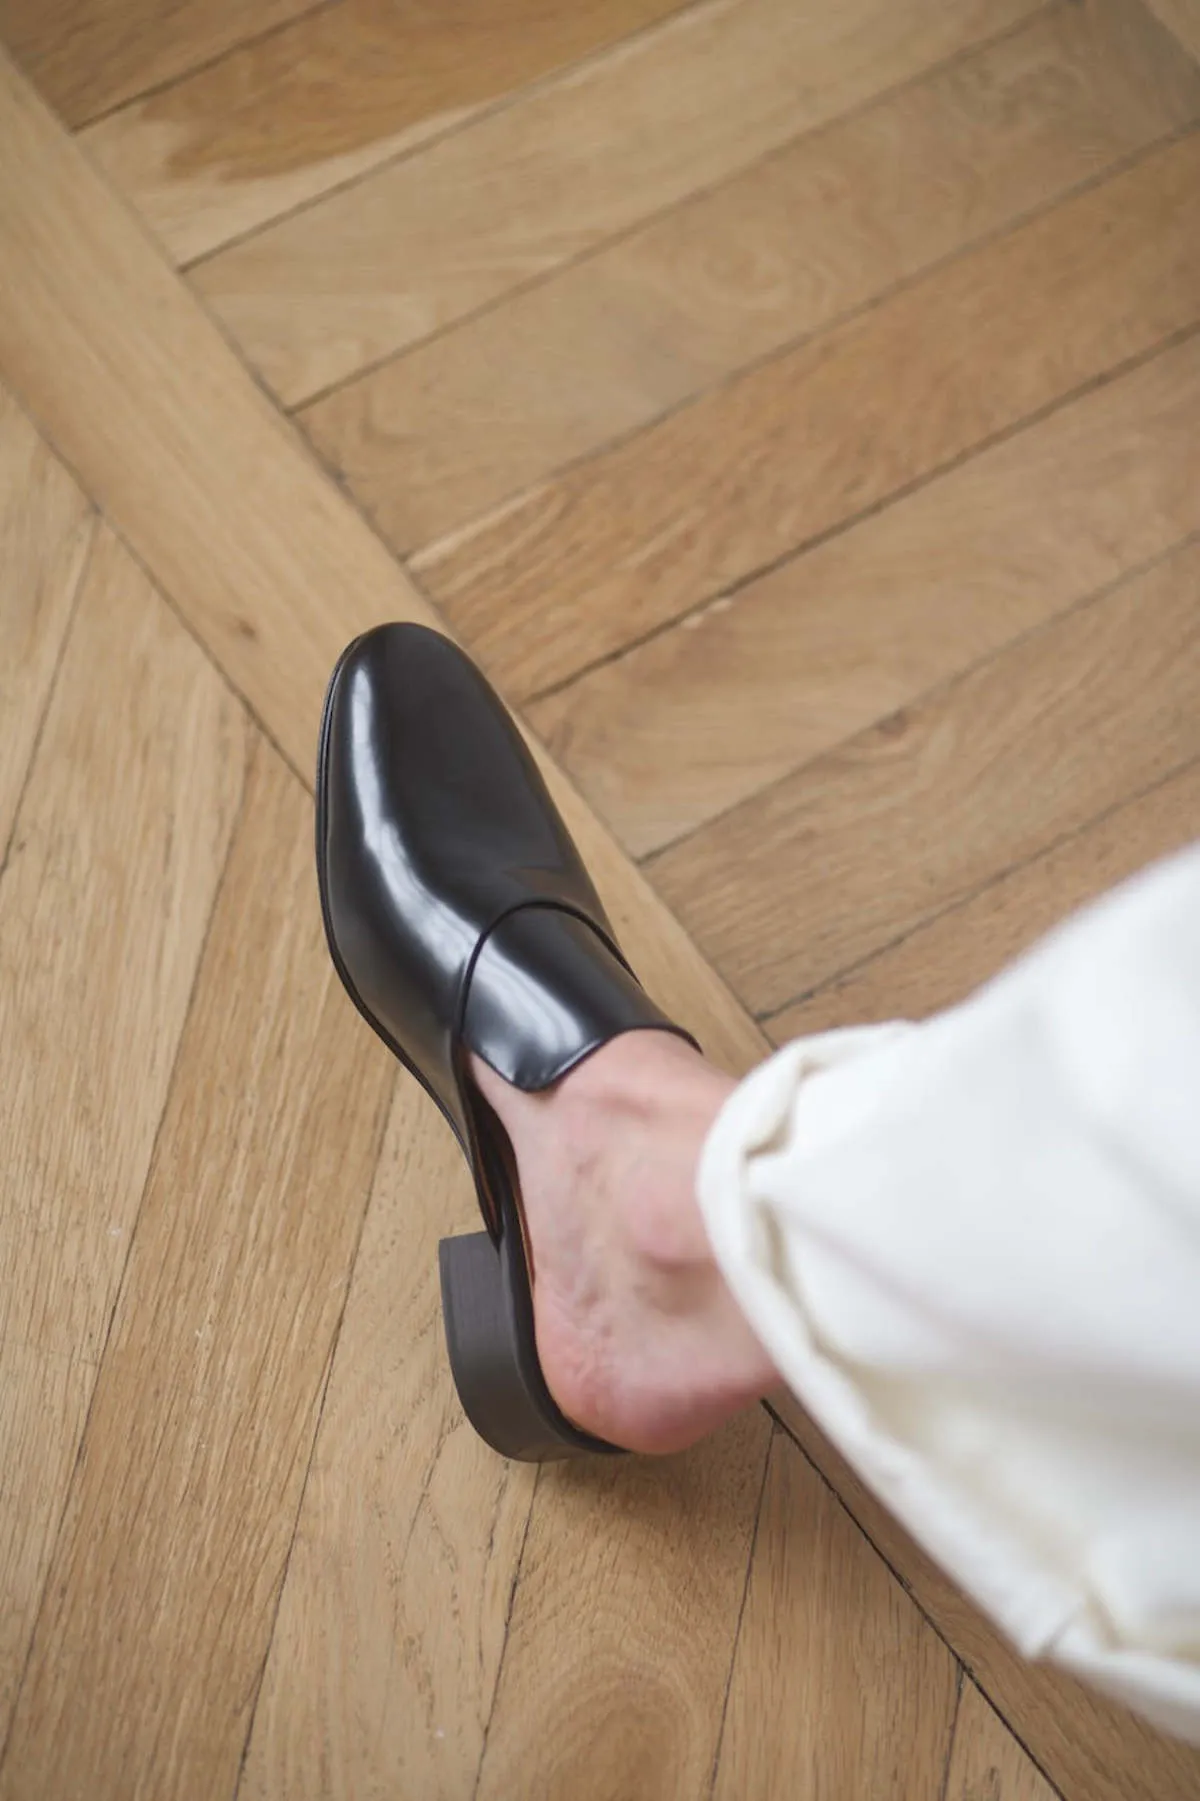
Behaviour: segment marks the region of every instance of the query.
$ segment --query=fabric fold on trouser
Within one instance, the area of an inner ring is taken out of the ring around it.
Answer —
[[[965,1004],[930,1020],[828,1032],[787,1046],[736,1088],[709,1132],[697,1187],[713,1251],[730,1287],[790,1388],[878,1496],[1026,1655],[1060,1663],[1177,1734],[1200,1744],[1200,855],[1195,849],[1141,876],[1065,926]]]

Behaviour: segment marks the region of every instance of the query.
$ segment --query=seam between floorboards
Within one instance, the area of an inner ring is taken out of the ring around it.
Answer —
[[[68,1481],[46,1559],[45,1576],[13,1696],[7,1726],[0,1749],[0,1775],[6,1768],[25,1688],[46,1609],[47,1593],[60,1549],[69,1511],[85,1456],[97,1394],[103,1377],[115,1325],[125,1292],[131,1259],[141,1226],[146,1197],[156,1170],[163,1131],[179,1075],[181,1058],[196,1005],[201,976],[212,936],[214,922],[228,881],[235,845],[245,817],[247,789],[255,747],[252,742],[244,751],[241,794],[231,824],[221,868],[198,949],[180,1028],[172,1051],[170,1072],[140,1187],[137,1206],[109,1311],[101,1346]]]
[[[499,309],[506,302],[549,284],[557,277],[592,260],[697,201],[709,197],[729,183],[784,156],[800,142],[849,121],[975,55],[983,53],[1024,30],[1045,13],[1070,5],[1072,0],[1039,0],[1027,14],[990,38],[976,40],[873,95],[767,149],[642,216],[581,251],[528,278],[517,281],[498,294],[428,332],[361,364],[358,368],[297,399],[286,402],[274,394],[275,404],[289,415],[297,415],[356,382],[367,379],[410,354]],[[204,261],[213,260],[229,245],[179,267],[182,274],[188,275]],[[445,534],[405,554],[421,555],[452,534]],[[459,129],[466,130],[475,120],[466,120]],[[259,234],[249,231],[239,242]],[[506,504],[501,500],[489,512]],[[427,146],[415,146],[413,154]]]
[[[792,765],[757,788],[634,860],[644,870],[741,810],[785,785],[804,769],[877,728],[882,721],[890,719],[941,692],[1010,649],[1058,623],[1080,607],[1090,604],[1179,551],[1197,535],[1193,528],[1151,558],[1130,565],[1110,582],[1075,600],[918,693],[899,706]],[[1200,310],[1196,319],[1146,352],[1123,363],[994,437],[859,515],[852,521],[821,535],[758,573],[767,575],[828,542],[974,460],[976,456],[1016,438],[1024,430],[1148,365],[1200,335]],[[747,584],[740,583],[712,599],[728,598]]]
[[[305,776],[278,741],[271,728],[207,642],[160,575],[123,528],[96,499],[75,462],[61,445],[47,422],[43,422],[38,414],[26,407],[23,394],[18,399],[42,441],[67,473],[91,509],[95,522],[109,531],[148,581],[156,597],[166,608],[228,693],[235,698],[257,730],[290,773],[311,796],[315,791],[315,777]]]
[[[380,1109],[365,1196],[346,1273],[339,1312],[332,1331],[301,1485],[260,1661],[253,1684],[245,1734],[231,1793],[231,1801],[240,1795],[251,1748],[258,1707],[278,1627],[295,1547],[324,1422],[326,1404],[334,1373],[344,1323],[354,1286],[363,1238],[375,1198],[375,1187],[400,1073],[398,1062],[393,1068]]]
[[[871,1548],[930,1629],[954,1660],[958,1668],[977,1688],[1056,1795],[1060,1797],[1060,1788],[1051,1778],[968,1660],[955,1648],[936,1618],[918,1597],[909,1581],[876,1541],[855,1510],[806,1448],[793,1434],[769,1399],[762,1403],[787,1441],[809,1465],[858,1532]],[[998,1630],[988,1621],[989,1631],[999,1638]],[[906,1536],[908,1530],[897,1520]]]
[[[279,760],[311,798],[315,792],[315,773],[307,774],[300,770],[258,712],[254,704],[225,667],[214,650],[157,574],[148,559],[109,515],[101,510],[100,516],[153,587],[156,594],[226,689],[246,711],[247,715]]]
[[[593,461],[599,461],[696,406],[710,401],[743,380],[847,327],[962,260],[979,253],[1126,174],[1200,130],[1199,115],[1115,159],[1073,185],[949,249],[819,323],[746,359],[641,421],[564,460],[551,471],[488,502],[482,511],[411,547],[392,544],[393,552],[411,563],[430,568],[486,532],[490,525]],[[542,277],[507,291],[495,301],[443,327],[385,360],[396,363],[500,308],[510,299],[552,282],[557,275],[601,256],[623,240],[617,237]],[[530,702],[548,697],[684,620],[702,603],[694,603],[677,614],[528,696]],[[275,403],[306,430],[304,415],[322,401],[374,376],[384,364],[369,364],[308,400],[288,407],[275,398]],[[350,479],[336,464],[324,464],[342,480]]]
[[[938,1801],[948,1801],[948,1791],[961,1710],[964,1682],[968,1679],[961,1659],[955,1653],[957,1666],[955,1696],[950,1725],[942,1778],[938,1794]]]
[[[112,205],[123,216],[148,253],[180,289],[188,305],[199,312],[243,374],[269,406],[273,417],[288,430],[291,442],[308,463],[347,502],[405,576],[403,565],[342,483],[333,478],[305,434],[298,427],[203,298],[191,287],[142,213],[93,155],[89,144],[69,128],[43,98],[25,72],[14,64],[17,74]],[[315,770],[307,774],[300,769],[175,596],[174,591],[124,529],[97,500],[74,459],[63,448],[48,421],[44,422],[28,394],[9,383],[10,393],[93,509],[117,538],[217,676],[240,703],[277,756],[311,796],[315,791]]]
[[[486,1719],[484,1723],[474,1781],[471,1792],[471,1801],[476,1801],[483,1775],[493,1719],[500,1692],[504,1667],[508,1652],[512,1623],[534,1512],[537,1493],[541,1483],[542,1465],[538,1465],[530,1490],[529,1501],[519,1549],[509,1586],[501,1644]]]
[[[315,16],[344,4],[344,0],[314,0],[312,4],[260,31],[253,31],[171,76],[155,82],[107,106],[77,122],[69,122],[55,105],[52,109],[64,128],[74,137],[111,119],[123,112],[150,101],[208,71],[243,51],[264,43]]]
[[[714,1796],[723,1752],[729,1704],[736,1671],[740,1642],[760,1533],[762,1515],[772,1462],[781,1428],[774,1416],[768,1413],[771,1425],[767,1440],[752,1529],[748,1547],[741,1595],[731,1642],[729,1660],[707,1791],[708,1801]]]
[[[609,44],[597,46],[572,62],[559,63],[521,86],[479,103],[479,110],[470,110],[467,116],[412,145],[407,152],[401,147],[390,157],[322,190],[321,194],[274,215],[191,258],[174,263],[177,272],[213,256],[290,215],[296,209],[349,186],[382,168],[470,125],[487,112],[498,110],[507,101],[532,92],[533,88],[641,36],[702,5],[708,0],[678,0],[674,10],[633,30]],[[283,34],[322,13],[338,10],[347,0],[315,0],[312,4],[274,25],[240,39],[177,74],[159,81],[73,125],[58,116],[71,135],[79,134],[183,85],[244,51]]]
[[[611,667],[717,605],[737,597],[742,591],[842,536],[1035,425],[1155,360],[1200,332],[1200,306],[1194,319],[1149,347],[1122,360],[986,436],[849,515],[834,522],[711,591],[668,618],[631,637],[618,648],[590,660],[573,673],[522,697],[519,704],[531,707],[566,692],[602,668]],[[691,828],[643,854],[647,859],[671,847],[704,826]],[[411,577],[421,570],[420,558],[400,558]],[[1200,125],[1192,125],[1187,132],[1200,131]],[[712,820],[730,810],[724,807]]]
[[[1129,806],[1137,805],[1200,764],[1200,753],[1195,753],[1145,785],[1107,804],[1083,822],[1050,839],[1027,857],[1018,859],[946,905],[935,910],[866,956],[849,964],[811,989],[799,993],[768,1013],[754,1014],[755,1022],[769,1036],[771,1026],[787,1012],[822,996],[942,920],[965,909],[996,885],[1030,868],[1079,839]]]
[[[412,143],[401,146],[368,168],[362,169],[258,223],[189,258],[172,261],[177,273],[186,275],[260,235],[307,212],[334,197],[515,106],[547,88],[602,60],[644,37],[671,30],[682,17],[707,8],[719,10],[724,0],[681,0],[670,13],[637,27],[618,40],[596,46],[572,61],[555,65],[518,87],[492,97],[453,122]],[[275,403],[283,408],[286,404],[275,396]],[[307,404],[308,400],[291,403],[296,407]],[[1057,0],[1042,0],[1042,4],[1054,4]],[[341,0],[328,0],[331,5]]]
[[[101,514],[95,503],[77,481],[74,486],[89,509],[83,523],[86,537],[68,604],[67,615],[14,803],[9,831],[0,852],[0,883],[8,869],[28,791],[59,682],[68,643],[73,634],[86,578],[94,553],[97,533],[102,523]],[[54,454],[53,449],[17,396],[14,401],[42,443]],[[70,474],[62,460],[57,458],[65,473]]]

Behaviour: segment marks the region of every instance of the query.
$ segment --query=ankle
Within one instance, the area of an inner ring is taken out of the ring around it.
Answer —
[[[695,1173],[704,1138],[734,1081],[710,1065],[682,1037],[648,1029],[621,1035],[584,1060],[549,1090],[528,1094],[511,1087],[478,1058],[472,1059],[477,1082],[508,1133],[524,1178],[551,1171],[580,1189],[609,1197],[610,1218],[629,1252],[663,1271],[710,1262],[708,1243],[695,1198]]]
[[[711,1254],[695,1195],[696,1170],[706,1134],[734,1082],[678,1036],[649,1030],[629,1033],[609,1043],[567,1075],[547,1097],[546,1126],[563,1153],[580,1171],[587,1169],[616,1205],[625,1248],[647,1267],[664,1274],[711,1265]]]

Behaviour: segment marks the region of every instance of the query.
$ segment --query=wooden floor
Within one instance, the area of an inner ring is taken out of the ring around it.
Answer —
[[[464,1426],[445,1370],[435,1280],[435,1240],[474,1206],[449,1136],[344,1001],[324,954],[311,865],[311,777],[320,694],[341,644],[379,618],[439,619],[480,657],[548,751],[547,770],[647,985],[735,1070],[796,1032],[946,1005],[1087,896],[1200,832],[1200,4],[1125,0],[438,0],[0,0],[0,1103],[0,1794],[8,1801],[155,1799],[486,1801],[1196,1801],[1200,1758],[1008,1649],[863,1490],[792,1402],[750,1414],[686,1457],[600,1468],[506,1468]]]

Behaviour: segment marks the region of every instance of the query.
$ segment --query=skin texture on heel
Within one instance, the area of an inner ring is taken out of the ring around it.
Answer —
[[[439,1250],[443,1313],[451,1369],[463,1408],[474,1429],[498,1453],[513,1460],[543,1462],[588,1453],[615,1453],[617,1448],[574,1427],[559,1410],[545,1383],[537,1357],[531,1292],[516,1217],[508,1217],[499,1247],[486,1232],[441,1240]],[[510,1215],[511,1201],[502,1210]]]

